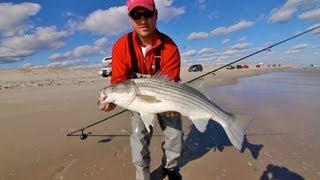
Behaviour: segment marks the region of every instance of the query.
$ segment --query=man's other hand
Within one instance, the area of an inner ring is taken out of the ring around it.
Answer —
[[[114,109],[115,109],[116,105],[117,104],[111,103],[108,103],[104,104],[98,104],[99,108],[101,111],[106,111],[104,112],[110,111]]]

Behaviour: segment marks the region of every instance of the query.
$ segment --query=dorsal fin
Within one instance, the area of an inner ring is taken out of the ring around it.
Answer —
[[[205,94],[206,90],[205,92],[204,84],[205,82],[203,78],[199,78],[201,79],[198,79],[194,81],[187,83],[185,84],[199,91],[204,94]]]
[[[160,71],[159,71],[153,75],[152,74],[152,78],[163,80],[168,81],[174,81],[172,80],[168,77],[168,76],[164,74]]]

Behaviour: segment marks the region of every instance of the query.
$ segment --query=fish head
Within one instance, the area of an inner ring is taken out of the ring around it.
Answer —
[[[110,85],[101,90],[101,96],[104,96],[102,104],[103,103],[114,103],[120,106],[125,107],[132,102],[135,97],[136,97],[137,91],[137,86],[135,82],[130,80],[122,83],[121,83]]]

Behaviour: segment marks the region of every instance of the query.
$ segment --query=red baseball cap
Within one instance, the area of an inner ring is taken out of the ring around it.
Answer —
[[[153,11],[155,8],[155,4],[154,0],[128,0],[127,2],[128,12],[129,12],[133,9],[140,6],[141,7],[143,7],[151,11]]]

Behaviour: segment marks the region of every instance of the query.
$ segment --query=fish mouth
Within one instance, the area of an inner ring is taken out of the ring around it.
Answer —
[[[113,103],[116,101],[114,100],[107,100],[107,96],[104,97],[100,98],[99,98],[97,102],[98,107],[99,106],[105,104]]]
[[[114,100],[110,101],[106,101],[102,103],[114,103],[116,101]]]

